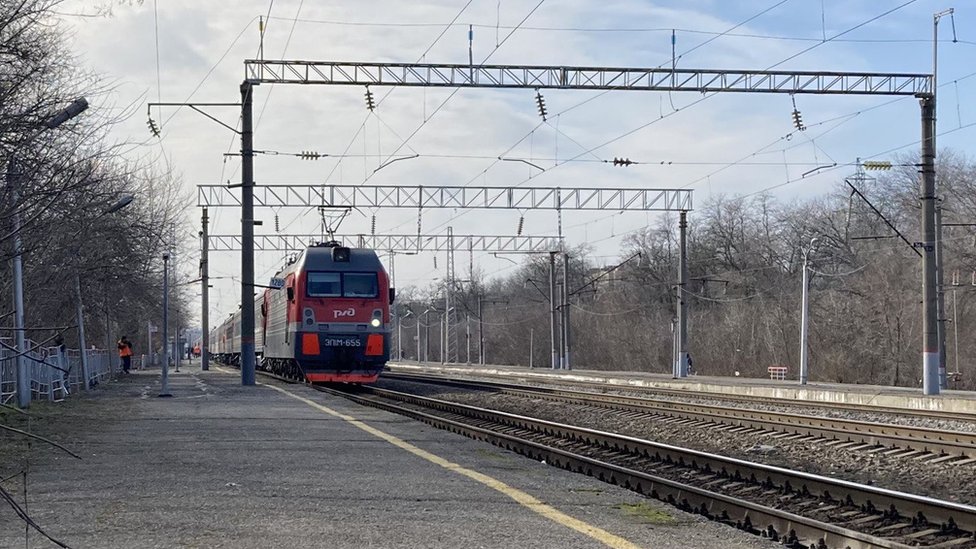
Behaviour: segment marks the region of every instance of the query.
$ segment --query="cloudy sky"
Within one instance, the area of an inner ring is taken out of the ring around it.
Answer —
[[[954,23],[946,17],[940,25],[939,74],[939,146],[973,155],[976,117],[976,5],[930,0],[541,0],[236,0],[232,2],[176,0],[67,0],[60,8],[81,62],[115,84],[113,93],[99,99],[100,108],[122,110],[136,106],[134,115],[116,129],[116,139],[144,143],[131,153],[170,162],[188,188],[186,239],[194,242],[199,216],[193,187],[240,181],[238,142],[229,130],[187,109],[152,110],[162,129],[162,139],[148,139],[146,101],[238,101],[244,60],[258,56],[260,16],[266,19],[263,58],[352,61],[467,63],[469,25],[473,25],[475,63],[665,67],[672,62],[671,34],[674,28],[678,68],[699,68],[919,72],[932,71],[932,15],[948,7],[957,7]],[[374,88],[379,107],[367,112],[361,88],[261,85],[255,95],[255,149],[288,153],[310,150],[331,156],[313,162],[286,155],[257,155],[254,174],[258,184],[364,184],[692,188],[699,205],[711,196],[770,192],[784,200],[824,195],[849,173],[856,158],[889,159],[918,148],[918,104],[913,98],[796,96],[807,131],[792,128],[790,95],[624,92],[544,91],[549,120],[539,118],[532,90],[439,90]],[[450,225],[456,234],[514,234],[524,214],[524,234],[551,235],[558,229],[555,213],[431,210],[423,213],[423,232],[442,233]],[[589,243],[596,262],[615,263],[623,236],[656,220],[656,214],[566,213],[562,222],[569,244]],[[239,253],[223,253],[212,256],[213,292],[212,317],[221,318],[239,302]],[[416,211],[357,211],[344,221],[339,233],[368,233],[375,214],[377,233],[416,233]],[[319,213],[302,209],[257,210],[258,233],[274,234],[277,215],[281,234],[319,234]],[[397,257],[398,286],[423,285],[444,273],[444,256]],[[212,210],[211,234],[240,234],[239,212],[232,209]],[[510,261],[475,253],[475,265],[491,276],[503,275],[515,267]],[[259,283],[280,267],[283,254],[266,252],[255,258]],[[184,250],[186,276],[195,276],[199,251]],[[210,112],[232,126],[238,122],[239,111],[213,108]],[[627,157],[642,164],[617,169],[600,161]],[[501,154],[530,161],[546,171],[518,162],[497,162]],[[418,156],[374,171],[388,159],[414,154]],[[468,253],[457,253],[458,272],[467,271]],[[809,169],[837,163],[837,167],[801,178]],[[86,17],[112,3],[111,16]]]

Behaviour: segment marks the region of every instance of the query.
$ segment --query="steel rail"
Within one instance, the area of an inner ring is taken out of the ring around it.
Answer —
[[[620,395],[597,394],[574,390],[529,386],[491,381],[450,379],[412,374],[384,373],[383,378],[448,384],[479,388],[487,387],[508,393],[555,401],[588,405],[617,410],[638,412],[768,430],[876,446],[886,446],[941,455],[953,455],[976,458],[976,433],[953,431],[903,425],[887,424],[866,421],[729,407]]]
[[[591,387],[600,391],[614,390],[682,397],[689,397],[748,403],[766,404],[845,411],[881,413],[913,418],[925,417],[934,419],[976,422],[976,413],[921,409],[911,409],[881,405],[834,402],[806,401],[780,397],[747,395],[701,391],[690,389],[680,389],[630,385],[621,383],[610,383],[565,379],[555,375],[548,375],[542,372],[533,371],[530,377],[517,374],[504,377],[514,377],[524,383],[558,383],[581,387]],[[477,375],[487,377],[498,377],[486,372],[478,372]],[[394,372],[398,374],[407,375],[407,372]],[[428,372],[427,375],[436,375]]]
[[[969,506],[736,459],[636,438],[372,387],[359,388],[370,395],[353,394],[348,391],[315,387],[322,391],[343,396],[361,404],[378,407],[506,448],[559,467],[587,474],[673,504],[683,510],[694,512],[800,547],[800,543],[822,543],[824,547],[877,548],[900,548],[908,545],[895,541],[706,489],[525,439],[519,430],[652,459],[664,465],[661,470],[682,467],[694,470],[692,476],[716,477],[715,482],[728,485],[750,482],[763,487],[753,495],[769,494],[769,490],[820,498],[821,506],[813,505],[811,510],[821,512],[841,506],[858,506],[866,514],[882,515],[881,510],[895,509],[898,513],[885,515],[907,528],[918,520],[919,538],[943,532],[946,539],[939,539],[937,543],[968,542],[976,528],[976,507]],[[452,415],[447,418],[385,401],[390,400]],[[501,425],[507,432],[494,431],[487,424]],[[864,526],[873,521],[854,521]]]

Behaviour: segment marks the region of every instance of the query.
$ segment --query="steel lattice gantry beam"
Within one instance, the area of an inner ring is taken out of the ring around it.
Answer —
[[[665,91],[786,93],[885,95],[927,95],[933,93],[932,76],[927,74],[808,71],[775,71],[588,67],[562,66],[482,65],[412,63],[390,63],[282,60],[245,60],[245,81],[252,84],[277,83],[337,85],[371,85],[467,88],[515,88]]]
[[[320,206],[376,208],[451,208],[641,211],[692,211],[692,189],[558,188],[426,186],[284,185],[265,185],[253,187],[254,205],[269,207],[315,207]],[[240,195],[232,188],[222,185],[200,185],[198,189],[198,207],[240,207],[242,202]]]
[[[378,250],[387,250],[397,252],[442,252],[450,249],[458,250],[495,253],[512,252],[544,252],[560,250],[562,239],[554,236],[534,236],[440,235],[366,235],[355,235],[335,236],[336,240],[345,244]],[[312,243],[324,240],[318,235],[254,235],[254,251],[286,251],[303,250]],[[209,235],[209,252],[221,252],[238,251],[242,250],[242,237],[238,235]]]
[[[935,244],[935,74],[804,71],[773,71],[550,66],[375,63],[357,63],[328,61],[246,60],[241,92],[241,194],[239,199],[222,187],[216,196],[201,188],[198,203],[202,206],[240,205],[242,233],[242,302],[247,303],[252,297],[254,274],[253,250],[254,204],[282,206],[302,198],[298,196],[268,196],[268,187],[255,187],[253,169],[253,88],[263,83],[278,84],[420,87],[670,91],[856,95],[917,96],[920,100],[922,113],[921,190],[923,229],[923,334],[924,394],[938,394],[938,367],[937,306]],[[566,189],[567,196],[557,189],[480,188],[482,195],[455,187],[441,187],[442,192],[428,197],[419,187],[406,188],[407,194],[378,194],[374,187],[360,195],[353,191],[341,197],[305,196],[303,206],[438,207],[686,211],[691,209],[691,191],[645,190]],[[254,385],[254,320],[252,308],[244,306],[241,322],[242,385]],[[543,193],[541,201],[536,201],[538,191]],[[416,191],[411,202],[409,189]]]

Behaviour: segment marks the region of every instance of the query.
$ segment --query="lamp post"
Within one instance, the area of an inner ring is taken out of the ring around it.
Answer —
[[[396,355],[398,361],[402,361],[402,320],[407,318],[412,315],[412,311],[408,309],[405,315],[401,317],[397,317],[397,351]]]
[[[808,247],[803,252],[802,293],[800,339],[800,367],[799,380],[801,385],[807,384],[808,376],[808,351],[807,347],[808,333],[808,319],[809,315],[808,311],[809,289],[809,256],[818,240],[817,238],[812,238]]]
[[[7,182],[11,193],[13,241],[13,266],[15,315],[14,322],[16,349],[17,396],[18,404],[21,408],[28,408],[31,400],[30,383],[26,354],[28,350],[26,346],[23,283],[23,268],[22,264],[23,246],[21,235],[21,222],[19,210],[19,189],[21,173],[15,159],[15,154],[11,154],[7,166]],[[47,130],[55,129],[88,108],[88,101],[82,97],[74,101],[66,108],[48,119],[26,142],[31,141]]]
[[[430,336],[429,312],[437,310],[433,308],[428,308],[422,313],[424,320],[424,350],[422,363],[426,363],[429,358],[429,334]],[[418,355],[420,354],[418,349]]]
[[[493,299],[485,297],[479,297],[477,310],[479,337],[479,365],[485,365],[487,360],[486,345],[486,341],[484,333],[484,304],[507,304],[508,300]],[[528,279],[527,282],[532,280]]]
[[[402,360],[402,347],[401,332],[399,324],[402,319],[408,317],[410,313],[401,317],[398,314],[398,299],[393,300],[391,313],[392,317],[397,324],[396,335],[396,350],[397,348],[396,356],[397,360]],[[396,255],[416,255],[416,252],[401,252],[393,250],[388,250],[387,253],[390,258],[390,286],[396,289],[396,282],[395,259]]]
[[[90,387],[90,370],[86,353],[86,340],[84,328],[83,303],[80,278],[80,271],[76,269],[75,278],[76,304],[76,314],[78,326],[79,346],[81,351],[80,355],[83,383],[83,388],[87,391]],[[98,215],[95,219],[114,213],[128,206],[135,198],[131,195],[123,195],[116,203]],[[84,233],[88,231],[81,231]]]
[[[168,274],[169,251],[162,254],[164,268],[163,273],[163,329],[162,342],[163,356],[161,380],[161,389],[158,397],[171,397],[168,388]]]

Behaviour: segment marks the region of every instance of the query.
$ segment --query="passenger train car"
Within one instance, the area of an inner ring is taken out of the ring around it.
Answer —
[[[390,306],[396,296],[386,272],[374,250],[342,247],[335,241],[310,247],[275,276],[284,283],[281,289],[268,289],[257,295],[253,304],[255,311],[256,367],[275,374],[312,383],[351,382],[364,383],[375,381],[388,360],[390,352]],[[239,309],[211,333],[212,354],[215,360],[240,366],[241,311]]]

